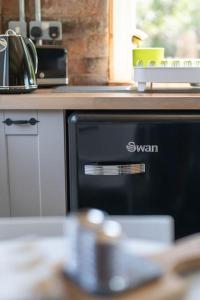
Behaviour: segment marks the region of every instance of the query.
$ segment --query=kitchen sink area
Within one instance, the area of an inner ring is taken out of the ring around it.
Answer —
[[[138,91],[136,85],[130,85],[89,85],[85,86],[77,85],[72,86],[68,85],[56,87],[51,90],[54,93],[67,93],[65,94],[74,93],[119,93],[117,94],[123,93],[134,94],[138,93]],[[183,93],[199,93],[200,89],[200,86],[196,85],[196,86],[189,84],[175,84],[164,84],[166,85],[160,84],[154,84],[153,86],[149,85],[145,91],[145,93],[161,93],[165,94],[165,93],[169,94],[185,92]]]
[[[136,90],[134,86],[130,85],[118,86],[120,85],[112,85],[114,86],[104,85],[94,86],[88,85],[90,86],[60,86],[56,88],[53,89],[53,92],[58,93],[116,93],[114,92],[121,93],[126,93],[135,92]]]

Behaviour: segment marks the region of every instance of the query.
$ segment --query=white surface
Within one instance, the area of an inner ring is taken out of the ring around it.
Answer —
[[[48,296],[48,300],[53,299],[55,300],[60,298],[62,294],[57,274],[54,271],[56,265],[63,262],[64,260],[67,261],[67,242],[62,238],[52,238],[36,239],[28,237],[20,240],[5,241],[0,243],[0,299],[5,300],[29,300],[46,299]],[[142,255],[159,252],[166,248],[162,244],[143,240],[133,240],[126,243],[126,245],[133,253]],[[46,283],[46,289],[41,289],[40,287],[42,283]]]
[[[194,274],[190,276],[190,287],[187,292],[185,297],[184,300],[199,300],[200,298],[200,272],[198,272],[194,273]]]
[[[174,221],[172,217],[168,216],[133,216],[127,215],[129,216],[110,216],[109,218],[120,223],[122,226],[123,230],[129,238],[146,239],[154,241],[156,241],[170,245],[174,240]]]
[[[62,261],[67,260],[67,241],[60,237],[53,238],[36,239],[29,237],[20,240],[4,241],[0,242],[0,299],[5,300],[39,300],[46,299],[51,300],[62,299],[62,294],[60,284],[58,277],[54,270],[55,265],[62,263]],[[129,240],[126,245],[133,253],[143,255],[157,253],[164,250],[165,248],[162,244],[143,240]],[[200,273],[197,273],[191,276],[191,285],[184,300],[200,300]],[[40,289],[42,283],[45,284],[46,288]]]
[[[120,223],[124,232],[127,237],[137,239],[146,239],[150,240],[164,243],[168,245],[174,240],[174,223],[172,218],[168,216],[109,216],[109,219],[114,220]],[[0,219],[0,240],[5,239],[10,239],[28,235],[36,235],[40,237],[44,237],[61,236],[63,232],[63,228],[64,222],[68,219],[65,217],[47,217],[43,218],[34,217],[30,218],[10,218]]]
[[[53,267],[56,263],[61,261],[63,257],[64,243],[61,239],[45,240],[41,241],[27,238],[28,239],[5,242],[1,242],[0,247],[0,299],[8,300],[15,300],[44,299],[49,296],[49,299],[57,299],[60,293],[59,284],[57,287],[57,277],[54,273],[54,269]],[[44,282],[48,282],[48,288],[45,290],[41,290],[38,286]]]
[[[56,218],[12,218],[0,219],[0,255],[0,299],[9,300],[31,300],[44,299],[48,296],[48,300],[53,299],[59,299],[60,293],[58,278],[54,271],[54,266],[67,260],[67,242],[62,237],[64,223],[68,218],[58,217]],[[170,217],[158,217],[118,216],[113,218],[121,223],[122,227],[129,237],[138,237],[134,239],[125,241],[125,245],[133,254],[145,255],[159,252],[166,248],[166,244],[170,242],[168,233],[171,233],[173,223]],[[45,282],[46,289],[41,290],[38,286]],[[150,240],[145,240],[145,237],[151,239],[157,239],[157,242]],[[159,226],[161,229],[158,235],[156,232]],[[58,236],[56,237],[48,238],[44,236]],[[20,239],[21,236],[27,236],[27,238]],[[12,281],[12,289],[9,287]],[[166,235],[166,239],[162,238]],[[6,241],[5,239],[12,239]]]

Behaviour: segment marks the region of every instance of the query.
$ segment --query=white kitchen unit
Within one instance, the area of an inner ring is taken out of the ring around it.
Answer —
[[[64,128],[64,111],[0,111],[0,217],[15,216],[61,216],[66,214],[66,191],[65,168],[65,148],[64,143],[65,139]],[[29,124],[19,124],[19,121],[28,121],[32,118],[37,121],[34,125]],[[9,124],[10,120],[15,122],[11,125]]]

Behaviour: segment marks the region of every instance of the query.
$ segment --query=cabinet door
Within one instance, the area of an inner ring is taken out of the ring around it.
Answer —
[[[26,124],[6,125],[1,122],[1,131],[5,133],[2,136],[2,140],[5,145],[5,149],[6,171],[3,177],[7,184],[8,194],[5,198],[9,204],[10,216],[52,216],[65,215],[65,170],[64,147],[64,123],[63,112],[59,111],[46,111],[42,112],[32,111],[25,111],[21,112],[15,111],[7,111],[3,113],[3,119],[20,120],[29,120],[34,117],[39,122],[34,125]]]
[[[65,156],[65,126],[64,111],[40,111],[38,114],[38,118],[40,121],[38,124],[39,136],[38,141],[38,145],[39,157],[40,161],[38,162],[40,175],[40,187],[41,209],[41,214],[44,216],[62,216],[66,215],[66,188],[65,171],[66,167]]]
[[[2,112],[0,112],[0,217],[9,217],[10,215],[10,206],[8,178],[7,158],[7,148],[5,136],[4,128],[3,124],[4,116]]]

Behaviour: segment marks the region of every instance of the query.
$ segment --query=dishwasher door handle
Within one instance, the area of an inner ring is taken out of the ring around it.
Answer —
[[[85,165],[84,167],[84,171],[85,175],[114,175],[112,176],[121,175],[129,175],[140,174],[145,173],[145,164],[143,163],[136,163],[134,164],[114,165],[95,165],[97,164],[89,165]]]

